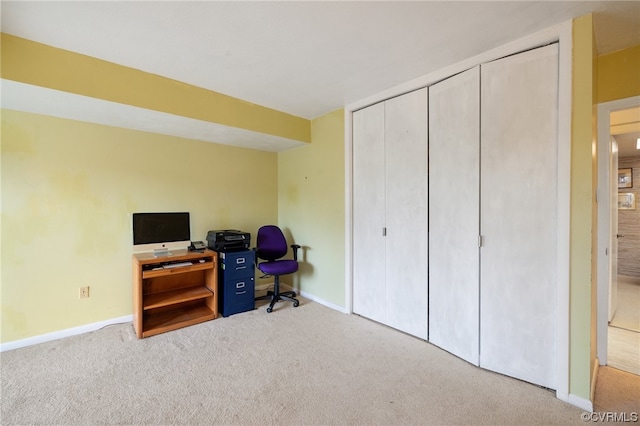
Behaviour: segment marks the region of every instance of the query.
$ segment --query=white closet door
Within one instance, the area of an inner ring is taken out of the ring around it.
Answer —
[[[386,205],[386,281],[387,325],[421,338],[427,339],[428,304],[427,299],[427,266],[428,262],[427,249],[427,89],[422,89],[385,101]]]
[[[555,388],[556,234],[558,54],[557,45],[551,45],[489,63],[481,66],[481,174],[481,232],[484,238],[481,253],[480,366],[498,372],[549,388]]]
[[[479,218],[480,114],[480,71],[478,67],[452,77],[429,88],[429,341],[434,344],[476,365],[479,357]]]
[[[385,192],[384,103],[380,103],[353,113],[353,289],[353,312],[382,323],[386,323],[385,276],[385,240],[383,234],[385,223]]]

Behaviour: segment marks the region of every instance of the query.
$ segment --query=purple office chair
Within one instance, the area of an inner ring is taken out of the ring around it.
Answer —
[[[295,244],[291,245],[293,252],[293,260],[285,259],[280,259],[288,253],[287,242],[282,232],[277,226],[271,225],[262,226],[258,231],[255,252],[256,253],[255,260],[257,268],[265,274],[264,276],[274,276],[274,291],[267,291],[267,295],[256,298],[256,300],[266,299],[270,298],[271,302],[267,310],[268,313],[272,312],[274,305],[280,300],[287,300],[292,301],[294,307],[299,306],[299,301],[295,298],[297,294],[293,291],[280,292],[280,275],[290,274],[298,271],[297,250],[301,247]],[[259,262],[259,258],[265,260],[265,262]]]

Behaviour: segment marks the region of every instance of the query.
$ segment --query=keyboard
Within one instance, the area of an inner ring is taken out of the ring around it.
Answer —
[[[192,263],[190,262],[182,262],[178,263],[166,264],[161,267],[164,269],[168,269],[172,268],[188,266],[192,266]]]

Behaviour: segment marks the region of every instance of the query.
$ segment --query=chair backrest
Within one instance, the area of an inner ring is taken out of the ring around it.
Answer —
[[[276,225],[265,225],[258,230],[256,246],[256,254],[259,258],[270,261],[281,258],[287,254],[288,249],[286,240],[281,230]]]

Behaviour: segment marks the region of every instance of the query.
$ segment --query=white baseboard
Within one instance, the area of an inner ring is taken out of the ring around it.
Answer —
[[[592,401],[577,396],[572,394],[568,394],[567,398],[564,398],[557,394],[558,399],[589,412],[593,412],[593,405]]]
[[[301,289],[291,287],[291,286],[285,283],[280,284],[284,291],[290,291],[292,290],[299,294],[303,297],[310,300],[323,305],[331,309],[347,314],[349,314],[348,310],[345,308],[327,301],[316,296],[300,290]],[[255,287],[256,290],[261,291],[265,291],[272,287],[274,283],[270,282],[272,283],[263,284]]]
[[[129,315],[120,317],[58,331],[32,337],[0,344],[0,352],[2,352],[29,346],[89,332],[95,331],[109,325],[131,322],[133,321],[133,315]],[[335,310],[344,313],[348,313],[344,307],[339,306],[310,294],[291,287],[285,283],[281,283],[283,289],[296,291],[301,296]],[[267,283],[267,284],[256,286],[256,290],[266,290],[271,287],[274,283]]]
[[[0,344],[0,352],[16,349],[55,340],[89,332],[95,331],[109,325],[132,322],[133,318],[133,315],[128,315],[126,316],[120,317],[80,326],[32,337],[23,339]]]
[[[321,304],[331,309],[347,314],[349,314],[349,312],[343,307],[332,303],[322,299],[303,291],[298,291],[298,293],[302,296],[317,303]]]

